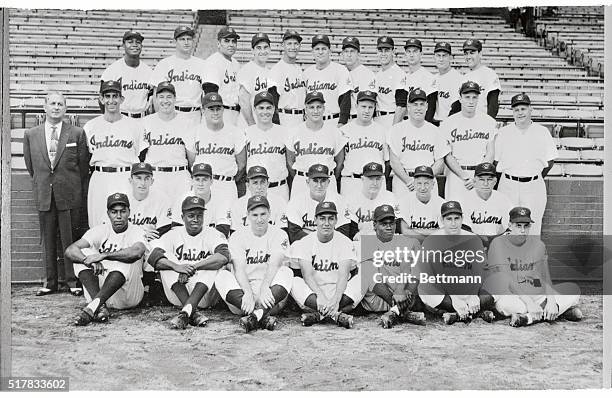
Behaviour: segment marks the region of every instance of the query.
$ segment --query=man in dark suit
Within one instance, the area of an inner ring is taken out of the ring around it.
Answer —
[[[66,101],[62,94],[53,92],[46,95],[44,108],[46,115],[46,122],[29,130],[24,135],[24,157],[27,169],[33,180],[33,192],[38,206],[46,272],[46,284],[35,294],[40,296],[60,291],[69,291],[74,295],[82,295],[82,289],[76,287],[77,279],[74,274],[73,265],[69,259],[64,258],[64,268],[59,270],[57,262],[58,254],[57,241],[58,229],[63,251],[78,237],[82,191],[82,183],[87,180],[89,153],[87,147],[86,136],[83,129],[62,121],[66,111]],[[58,286],[58,281],[63,279],[62,286]]]

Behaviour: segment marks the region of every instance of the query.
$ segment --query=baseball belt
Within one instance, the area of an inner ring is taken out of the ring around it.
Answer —
[[[235,177],[231,176],[213,175],[213,177],[215,180],[226,181],[233,181]]]
[[[300,176],[307,177],[308,177],[307,174],[307,173],[300,171],[296,171],[296,174]],[[331,173],[330,176],[332,175]]]
[[[93,169],[94,171],[105,172],[119,172],[130,171],[131,167],[130,166],[122,167],[117,167],[99,166],[94,166]]]
[[[354,115],[350,115],[349,118],[350,119],[356,119],[357,117],[357,116],[355,113]]]
[[[324,115],[322,118],[322,120],[326,120],[335,119],[339,118],[339,113],[334,113],[336,114],[328,115]]]
[[[121,112],[121,114],[132,118],[142,118],[145,116],[145,112],[137,113]]]
[[[523,182],[528,182],[537,180],[539,177],[540,176],[526,177],[522,177],[512,176],[508,174],[504,173],[504,175],[505,177],[514,181]]]
[[[278,181],[270,183],[269,183],[268,187],[271,188],[272,188],[283,185],[287,183],[287,179],[285,177],[285,179]]]
[[[383,116],[388,115],[395,114],[395,111],[388,111],[390,112],[384,111],[379,111],[378,114],[378,116]]]
[[[223,105],[224,110],[225,109],[232,110],[239,112],[241,108],[240,105],[231,106]]]
[[[278,109],[279,112],[287,114],[303,114],[304,112],[304,110],[300,109],[284,109],[280,108],[282,109]]]
[[[171,166],[167,167],[154,167],[153,169],[156,171],[167,172],[171,172],[187,170],[187,166]]]
[[[464,170],[467,170],[472,171],[476,169],[476,166],[462,166],[460,167]]]
[[[183,107],[175,106],[175,109],[182,112],[189,112],[202,110],[200,106],[194,107]]]

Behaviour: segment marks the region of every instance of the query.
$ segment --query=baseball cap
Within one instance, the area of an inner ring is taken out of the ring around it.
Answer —
[[[427,94],[422,89],[418,88],[411,91],[409,95],[408,102],[411,103],[417,100],[427,100]]]
[[[260,195],[256,195],[249,198],[247,202],[247,211],[249,211],[255,208],[260,206],[264,206],[269,209],[270,205],[268,199],[264,196]]]
[[[475,92],[480,95],[481,90],[479,85],[475,82],[471,81],[467,81],[462,84],[460,88],[459,93],[462,94],[470,92]]]
[[[315,212],[315,217],[320,215],[329,213],[333,214],[337,214],[337,211],[335,203],[327,201],[324,201],[319,203],[316,207]]]
[[[448,54],[452,54],[451,47],[450,43],[446,42],[439,42],[435,44],[434,53],[441,51],[447,52]]]
[[[131,168],[131,174],[132,176],[138,174],[144,174],[153,175],[153,170],[152,166],[148,163],[142,162],[138,163],[134,163]]]
[[[415,168],[413,176],[414,178],[421,177],[425,177],[433,179],[434,178],[434,174],[432,168],[428,166],[423,165]]]
[[[165,81],[158,84],[156,89],[156,93],[162,93],[160,92],[166,91],[170,92],[176,96],[176,91],[174,86],[172,83]]]
[[[360,51],[360,44],[359,39],[355,37],[349,36],[344,39],[342,43],[342,49],[349,47],[355,48],[358,51]]]
[[[219,31],[217,35],[217,39],[228,38],[234,38],[238,40],[240,37],[235,30],[235,29],[228,26],[223,26]]]
[[[444,217],[449,214],[459,214],[463,215],[462,210],[460,203],[456,201],[450,201],[443,203],[441,207],[441,213],[442,217]]]
[[[188,196],[183,200],[181,208],[183,212],[194,209],[200,209],[205,210],[205,203],[204,199],[201,198],[196,196]]]
[[[192,36],[192,37],[195,36],[195,32],[191,26],[184,25],[176,28],[174,32],[174,39],[176,39],[181,36],[185,34]]]
[[[529,97],[525,94],[521,93],[516,95],[511,98],[511,107],[522,104],[527,105],[531,105],[531,102]]]
[[[325,103],[324,97],[322,92],[318,91],[314,91],[307,93],[305,99],[305,104],[308,104],[314,101],[319,101],[323,103]]]
[[[369,90],[364,90],[366,91],[360,91],[357,95],[356,103],[357,101],[357,103],[363,100],[367,100],[371,101],[376,102],[377,98],[377,93]]]
[[[496,176],[496,170],[494,165],[488,162],[478,164],[475,168],[474,176],[489,175]]]
[[[202,163],[198,163],[193,166],[192,171],[192,175],[193,177],[198,176],[207,176],[212,177],[213,173],[212,172],[212,167],[208,164]]]
[[[474,50],[479,52],[482,51],[482,44],[479,40],[475,39],[469,39],[464,42],[463,46],[463,50]]]
[[[395,219],[395,212],[393,206],[385,204],[379,206],[375,208],[373,216],[373,220],[376,221],[380,221],[387,218],[391,218]]]
[[[218,93],[214,92],[210,92],[206,94],[205,94],[202,100],[202,107],[207,108],[215,106],[223,106],[223,101],[221,97]]]
[[[120,95],[122,91],[121,81],[119,80],[109,80],[101,82],[101,86],[100,89],[100,93],[103,94],[106,92],[111,91],[118,92]]]
[[[415,47],[422,51],[422,44],[420,40],[418,39],[411,38],[406,41],[404,47],[406,49],[410,47]]]
[[[263,102],[268,102],[274,106],[274,102],[273,97],[268,91],[263,91],[255,95],[254,100],[254,107]]]
[[[253,49],[259,42],[263,41],[268,43],[269,44],[271,43],[269,38],[267,34],[265,33],[261,33],[261,32],[254,35],[253,36],[251,40],[251,45]]]
[[[309,167],[307,174],[308,179],[309,178],[313,178],[320,177],[328,178],[330,177],[329,173],[329,169],[327,166],[320,164],[314,164]]]
[[[512,222],[516,223],[521,222],[526,222],[533,223],[533,220],[531,218],[531,210],[525,207],[515,207],[510,210],[509,215],[509,221]]]
[[[283,37],[283,41],[291,38],[295,38],[300,44],[302,40],[302,38],[297,31],[293,30],[288,30],[284,33]]]
[[[262,166],[253,166],[248,169],[247,175],[247,179],[250,179],[258,177],[262,177],[269,178],[266,168]]]
[[[362,175],[366,177],[375,176],[380,176],[384,175],[383,167],[381,163],[371,162],[364,165],[362,172]]]
[[[123,38],[122,40],[125,41],[131,39],[131,38],[135,38],[142,42],[144,39],[144,38],[140,32],[133,30],[129,30],[124,33]]]
[[[114,205],[121,204],[127,207],[130,207],[130,205],[128,197],[123,193],[115,193],[110,195],[109,195],[107,199],[107,209],[111,209]]]
[[[315,47],[317,44],[322,43],[328,46],[329,47],[331,46],[330,41],[328,36],[323,34],[318,34],[320,35],[315,35],[312,39],[312,47]]]
[[[386,36],[382,36],[377,39],[377,49],[384,48],[394,48],[394,40],[390,37]]]

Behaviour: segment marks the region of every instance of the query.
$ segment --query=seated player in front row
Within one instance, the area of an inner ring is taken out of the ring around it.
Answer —
[[[84,287],[84,292],[88,305],[84,307],[73,323],[77,326],[85,326],[93,321],[100,322],[107,322],[110,315],[107,307],[118,309],[132,308],[138,305],[143,298],[144,290],[141,279],[142,275],[142,260],[146,250],[145,244],[146,240],[144,232],[140,227],[131,224],[128,220],[130,212],[130,204],[126,195],[122,193],[114,193],[107,198],[107,213],[110,223],[100,224],[87,231],[82,238],[72,244],[66,249],[65,256],[74,262],[74,271]]]
[[[210,227],[203,225],[205,206],[205,200],[196,196],[189,196],[183,200],[181,208],[183,226],[174,228],[159,239],[150,243],[152,249],[147,262],[160,272],[164,292],[167,298],[173,305],[181,307],[179,314],[170,321],[171,328],[185,329],[188,324],[195,326],[205,326],[208,319],[196,309],[212,307],[218,297],[212,288],[219,269],[223,268],[228,262],[230,257],[227,242],[222,233]]]
[[[575,283],[564,283],[553,285],[550,278],[546,248],[544,244],[537,235],[530,235],[532,223],[531,212],[527,207],[515,207],[509,212],[510,232],[494,239],[491,243],[488,254],[489,267],[492,273],[485,283],[488,290],[492,293],[495,300],[495,308],[502,316],[511,317],[510,325],[516,327],[523,326],[542,321],[553,321],[559,317],[572,321],[578,321],[582,319],[582,312],[577,306],[580,296],[580,289]]]
[[[249,198],[246,205],[250,226],[240,229],[231,236],[229,242],[229,247],[233,263],[233,273],[226,270],[220,271],[215,283],[216,289],[227,304],[231,312],[237,315],[244,314],[239,323],[247,333],[258,328],[273,330],[276,324],[275,315],[282,309],[291,290],[293,274],[292,270],[284,264],[289,247],[289,241],[286,232],[274,225],[269,224],[271,211],[269,202],[265,196],[258,195]]]

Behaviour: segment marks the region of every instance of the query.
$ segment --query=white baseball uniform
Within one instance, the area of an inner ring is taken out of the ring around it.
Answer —
[[[280,124],[284,126],[292,127],[304,121],[303,109],[306,91],[306,87],[301,66],[297,63],[289,64],[282,59],[271,68],[269,76],[271,80],[277,83],[277,89],[279,96],[279,101],[278,105]]]
[[[480,236],[492,236],[499,235],[507,229],[509,224],[509,212],[514,207],[508,198],[503,193],[493,190],[490,197],[486,200],[480,197],[474,188],[464,196],[465,201],[461,203],[464,216],[463,219],[464,224],[471,227],[471,231]]]
[[[309,192],[296,196],[292,196],[287,206],[286,214],[288,222],[298,225],[305,232],[310,233],[316,231],[316,219],[315,214],[316,206],[321,203],[311,198]],[[344,198],[336,193],[327,194],[324,201],[329,201],[334,203],[338,212],[337,217],[338,218],[336,228],[350,223],[352,218],[350,210]]]
[[[205,203],[205,207],[203,221],[204,226],[214,227],[218,225],[231,225],[231,214],[230,209],[231,203],[211,189],[211,196],[208,202]],[[174,204],[172,208],[171,215],[172,221],[183,224],[182,215],[182,203],[185,198],[189,196],[197,196],[193,190],[190,190],[180,195],[178,200]],[[213,185],[216,183],[216,180]]]
[[[282,228],[287,228],[287,219],[286,212],[288,203],[281,197],[270,192],[266,196],[270,204],[270,224]],[[232,203],[231,210],[231,226],[232,230],[237,231],[251,225],[248,218],[247,204],[250,194],[248,193]]]
[[[358,224],[358,235],[370,235],[375,234],[373,223],[374,210],[379,206],[384,205],[388,205],[393,207],[396,218],[402,218],[399,202],[393,193],[382,188],[374,199],[370,199],[360,192],[349,196],[345,196],[351,215],[351,219]]]
[[[351,96],[351,118],[356,117],[357,95],[358,91],[364,91],[369,90],[375,92],[377,87],[376,85],[375,76],[372,70],[360,63],[356,68],[349,72],[354,87],[353,92]]]
[[[276,83],[271,80],[270,75],[270,70],[267,66],[261,67],[252,60],[240,68],[237,75],[239,86],[244,88],[249,94],[249,103],[251,106],[252,113],[254,116],[254,111],[253,102],[255,95],[261,92],[269,90],[272,87],[276,86]]]
[[[435,191],[432,191],[429,201],[426,203],[421,202],[416,196],[416,192],[412,192],[408,195],[398,197],[399,205],[401,210],[400,214],[409,227],[407,228],[416,229],[439,230],[441,223],[441,207],[444,201]]]
[[[277,194],[288,201],[289,197],[289,192],[287,179],[288,175],[286,160],[286,148],[287,132],[285,128],[274,124],[269,130],[264,131],[256,125],[248,127],[245,131],[246,140],[247,170],[254,166],[262,166],[266,168],[269,178],[269,183],[275,186],[268,188],[268,192]]]
[[[396,90],[405,88],[406,82],[406,73],[395,63],[394,63],[385,70],[381,68],[375,75],[375,80],[377,87],[377,110],[386,114],[378,115],[375,120],[388,128],[392,126],[396,107],[395,96]]]
[[[435,116],[434,115],[435,120],[443,121],[448,117],[451,107],[454,102],[458,101],[460,97],[459,90],[464,79],[462,74],[454,68],[450,68],[445,74],[441,75],[438,73],[434,75],[434,80],[433,82],[434,88],[438,93]]]
[[[107,67],[104,71],[101,77],[101,81],[116,80],[121,79],[122,93],[124,100],[121,105],[121,111],[132,114],[142,114],[148,109],[148,96],[150,88],[159,83],[153,81],[153,70],[141,60],[137,67],[132,67],[127,65],[124,58],[120,58]]]
[[[428,95],[435,91],[434,80],[434,75],[422,66],[420,66],[417,70],[411,73],[406,71],[406,83],[404,89],[407,91],[408,95],[414,90],[418,88],[426,92],[427,96]]]
[[[318,91],[323,93],[325,104],[325,111],[326,125],[331,125],[336,126],[340,119],[336,118],[326,119],[332,116],[339,116],[340,109],[338,102],[339,97],[343,94],[354,89],[350,74],[346,67],[335,62],[330,62],[330,64],[323,69],[318,69],[316,65],[312,65],[305,70],[303,76],[306,86],[306,92]]]
[[[206,59],[206,69],[205,82],[209,82],[215,84],[219,87],[218,93],[223,98],[224,107],[235,107],[239,105],[239,90],[240,84],[238,81],[238,73],[240,69],[240,65],[236,59],[232,58],[231,61],[227,59],[219,52],[215,52]],[[238,125],[240,112],[236,110],[225,109],[224,114],[224,122],[235,126]]]
[[[487,97],[489,92],[496,90],[501,90],[500,80],[496,72],[495,72],[490,68],[484,65],[480,65],[476,70],[468,70],[462,78],[461,83],[468,81],[474,81],[480,86],[481,92],[477,107],[477,112],[487,113],[488,105]]]

